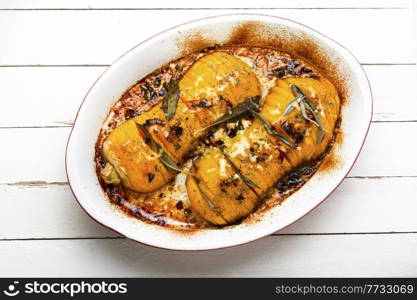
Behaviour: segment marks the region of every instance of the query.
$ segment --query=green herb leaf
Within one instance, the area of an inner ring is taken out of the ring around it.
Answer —
[[[294,143],[293,143],[284,136],[276,132],[274,128],[269,124],[269,122],[264,119],[259,113],[255,111],[251,111],[254,116],[261,121],[264,127],[270,135],[277,137],[283,141],[283,142],[291,147],[295,147]]]
[[[290,83],[290,87],[294,95],[294,96],[304,98],[305,96],[303,92],[295,85]]]
[[[289,102],[286,109],[283,114],[283,116],[287,115],[293,111],[299,104],[299,102],[300,102],[302,98],[300,97],[296,97],[296,98]]]
[[[238,174],[244,182],[245,182],[250,186],[253,188],[259,188],[257,189],[261,188],[255,183],[247,177],[241,174]]]
[[[167,93],[164,97],[162,101],[162,110],[164,111],[165,115],[168,120],[171,120],[175,114],[180,94],[180,91],[178,83],[175,79],[172,79],[169,84]]]
[[[168,155],[162,148],[160,148],[159,157],[161,163],[167,168],[177,172],[182,172],[180,168]]]
[[[244,117],[248,115],[249,114],[251,109],[258,111],[259,109],[260,96],[256,96],[250,98],[244,102],[240,103],[235,107],[231,110],[231,112],[219,118],[211,124],[204,129],[224,124]]]
[[[219,148],[229,164],[230,164],[233,169],[238,176],[251,187],[260,189],[260,188],[257,184],[247,177],[242,174],[241,173],[235,165],[231,159],[225,152],[223,147],[219,147]]]
[[[316,112],[316,110],[312,104],[304,94],[296,85],[292,84],[290,84],[291,89],[293,93],[297,98],[301,96],[301,100],[299,103],[300,108],[303,118],[311,122],[318,127],[318,131],[316,143],[320,144],[324,137],[325,130],[322,124],[321,120],[319,116]],[[313,115],[314,119],[314,120],[309,117],[308,118],[307,110]]]
[[[320,144],[324,137],[324,133],[325,133],[323,129],[321,128],[323,127],[319,127],[319,129],[316,141],[317,144]]]
[[[146,140],[149,141],[149,145],[154,152],[159,153],[160,146],[156,142],[150,134],[145,126],[141,124],[137,123],[135,123],[138,128],[144,133],[145,137]]]

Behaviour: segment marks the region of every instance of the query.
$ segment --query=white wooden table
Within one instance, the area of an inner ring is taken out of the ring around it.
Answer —
[[[26,1],[0,0],[0,276],[242,276],[417,276],[417,110],[415,40],[415,16],[412,0],[345,0],[341,1],[319,0],[275,1],[271,0],[201,1],[167,1],[176,8],[166,9],[164,1],[96,0],[78,1]],[[122,53],[145,38],[173,25],[205,16],[243,11],[271,14],[296,20],[312,27],[335,39],[350,49],[363,65],[369,77],[374,95],[374,111],[373,122],[364,149],[349,176],[329,199],[307,216],[286,230],[247,245],[207,252],[185,253],[154,249],[127,240],[95,223],[81,210],[71,194],[64,171],[64,154],[67,138],[78,107],[88,88],[105,68]],[[203,10],[195,5],[205,5]]]

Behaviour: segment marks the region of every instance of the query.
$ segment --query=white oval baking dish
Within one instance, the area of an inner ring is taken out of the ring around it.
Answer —
[[[334,41],[311,29],[296,22],[273,16],[249,14],[233,14],[201,19],[177,26],[156,35],[142,42],[123,55],[100,76],[88,92],[78,112],[68,143],[66,155],[66,167],[68,179],[72,190],[81,207],[96,221],[130,239],[156,247],[179,250],[205,250],[226,247],[246,243],[273,233],[291,224],[305,215],[330,195],[342,181],[352,167],[362,147],[370,124],[372,113],[372,97],[369,83],[361,66],[348,50]],[[310,55],[308,59],[319,67],[325,64],[328,71],[342,81],[346,99],[341,111],[343,139],[332,148],[332,155],[337,156],[337,165],[323,172],[318,171],[301,189],[292,195],[281,204],[263,213],[257,222],[246,223],[222,229],[199,230],[187,235],[171,229],[146,223],[134,218],[127,216],[108,201],[101,188],[95,171],[94,156],[94,146],[103,121],[109,109],[122,94],[139,79],[174,59],[184,55],[186,40],[198,36],[219,44],[228,43],[234,32],[246,24],[252,24],[246,27],[255,31],[260,40],[265,39],[271,45],[271,35],[275,36],[281,47],[286,45],[292,51]],[[314,46],[314,51],[306,52],[303,45]]]

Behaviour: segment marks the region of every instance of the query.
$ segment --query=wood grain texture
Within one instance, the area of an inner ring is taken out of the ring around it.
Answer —
[[[73,122],[79,106],[86,92],[106,67],[0,67],[0,82],[9,82],[0,89],[0,99],[7,99],[3,104],[4,111],[18,113],[5,113],[0,120],[0,127],[31,127],[54,126],[70,126]],[[412,87],[417,77],[415,65],[368,65],[363,67],[369,78],[374,96],[374,121],[406,121],[417,120],[417,112],[416,89],[398,88],[392,88],[397,86]],[[389,76],[390,83],[386,84]],[[21,109],[24,102],[25,109]]]
[[[417,232],[417,220],[414,215],[417,210],[417,178],[398,178],[366,179],[348,178],[342,184],[327,200],[305,217],[278,234],[313,234],[399,232]],[[118,235],[96,223],[79,207],[67,185],[31,184],[33,185],[0,185],[1,200],[0,221],[0,239],[90,238],[114,237]],[[19,217],[9,213],[13,211],[19,212]]]
[[[220,250],[197,252],[179,252],[163,250],[141,245],[124,239],[102,240],[60,240],[38,241],[0,241],[0,275],[6,274],[13,277],[23,276],[74,277],[126,277],[130,276],[147,277],[210,277],[214,276],[227,277],[300,277],[319,276],[326,277],[361,276],[382,277],[397,276],[412,277],[417,276],[417,262],[414,251],[417,247],[417,234],[380,234],[382,235],[290,236],[270,236],[246,245]]]
[[[150,13],[146,11],[35,11],[0,11],[0,39],[3,43],[0,65],[27,65],[110,64],[123,53],[141,41],[172,26],[203,17],[241,12],[240,10],[157,10]],[[346,9],[320,9],[313,12],[297,9],[267,10],[245,10],[245,13],[255,13],[276,15],[298,21],[315,29],[335,39],[355,54],[361,63],[415,63],[412,26],[412,10],[404,9],[373,9],[371,22],[368,10]],[[387,43],[387,33],[396,33],[391,35]]]
[[[3,0],[0,4],[0,9],[149,9],[160,8],[164,9],[175,8],[402,8],[411,6],[411,0],[340,0],[336,1],[328,0],[263,0],[259,1],[243,0],[231,0],[227,1],[217,0],[208,1],[204,3],[190,0],[178,0],[167,5],[167,1],[161,0],[147,1],[125,0],[74,0],[68,1],[58,0],[39,0],[35,1],[25,0]]]

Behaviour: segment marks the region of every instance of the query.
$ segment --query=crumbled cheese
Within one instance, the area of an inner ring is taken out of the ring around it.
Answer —
[[[248,148],[249,150],[250,146],[250,145],[246,137],[242,136],[240,140],[233,145],[231,151],[232,151],[230,155],[232,158],[235,157],[240,154],[243,155],[245,155]]]
[[[217,130],[214,134],[214,136],[213,136],[215,140],[219,140],[225,137],[225,134],[223,129],[219,129],[221,130]]]
[[[226,161],[223,157],[219,162],[220,166],[220,172],[219,170],[220,177],[227,177],[226,170]]]
[[[250,154],[249,157],[250,161],[255,163],[257,158],[255,155]]]
[[[241,123],[242,125],[244,129],[245,129],[250,126],[252,122],[248,120],[244,119],[241,121]]]

